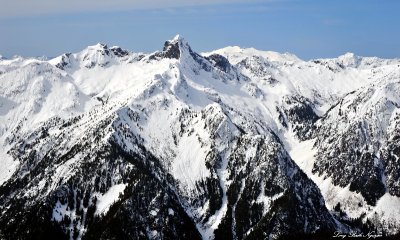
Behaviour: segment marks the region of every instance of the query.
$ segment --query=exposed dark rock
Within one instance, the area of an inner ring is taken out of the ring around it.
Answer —
[[[127,50],[125,50],[121,49],[123,48],[117,47],[113,47],[110,49],[113,54],[118,57],[124,57],[130,54],[129,53]]]
[[[222,71],[226,73],[229,73],[232,67],[228,60],[224,57],[220,55],[216,54],[212,54],[205,59],[207,59],[212,63],[213,63],[215,67],[216,67]]]

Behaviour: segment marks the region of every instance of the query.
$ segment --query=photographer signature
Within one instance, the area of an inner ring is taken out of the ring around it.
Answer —
[[[381,234],[374,232],[368,232],[367,234],[357,233],[351,232],[353,233],[347,233],[335,232],[333,236],[335,238],[342,238],[340,239],[349,238],[359,238],[374,239],[383,237],[382,234]]]

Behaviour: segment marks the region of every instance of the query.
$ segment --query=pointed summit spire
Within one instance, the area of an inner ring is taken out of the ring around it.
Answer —
[[[182,45],[188,45],[188,44],[183,37],[179,34],[178,34],[174,36],[175,37],[170,40],[167,40],[167,42],[174,43],[180,43]]]
[[[178,34],[171,40],[167,40],[164,44],[163,51],[159,53],[155,54],[159,57],[174,59],[179,59],[181,55],[181,48],[184,48],[187,44],[185,43],[183,38]]]
[[[172,40],[173,41],[178,41],[184,39],[179,35],[181,34],[177,34]]]
[[[156,59],[164,58],[175,59],[179,59],[184,55],[188,55],[186,54],[192,55],[197,54],[193,52],[189,45],[184,39],[181,35],[177,34],[173,39],[165,41],[164,46],[162,51],[158,52],[155,53],[149,56],[149,60]]]
[[[186,48],[190,48],[187,43],[181,35],[177,34],[172,40],[169,40],[164,43],[164,49],[163,47],[164,57],[171,58],[179,59],[181,54],[181,50],[185,49]]]

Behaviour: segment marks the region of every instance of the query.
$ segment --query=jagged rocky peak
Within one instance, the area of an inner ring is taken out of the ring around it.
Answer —
[[[161,52],[157,52],[153,54],[149,57],[150,60],[166,58],[173,59],[180,59],[182,55],[182,51],[189,50],[187,51],[192,52],[191,48],[190,47],[186,41],[178,34],[173,39],[169,40],[167,40],[164,44],[163,50]]]
[[[190,68],[198,74],[198,69],[196,70],[197,67],[194,67],[195,65],[204,70],[210,72],[214,66],[215,67],[223,71],[227,69],[230,64],[226,59],[227,64],[221,64],[219,67],[216,61],[212,61],[209,57],[205,57],[193,51],[189,44],[185,40],[184,38],[177,34],[172,40],[167,40],[164,44],[163,50],[154,53],[148,56],[148,60],[173,59],[177,59],[181,64],[185,65]],[[220,56],[221,59],[225,57]]]
[[[178,33],[172,40],[165,41],[163,51],[164,52],[164,56],[168,58],[172,58],[179,59],[180,57],[180,46],[182,45],[183,39]]]

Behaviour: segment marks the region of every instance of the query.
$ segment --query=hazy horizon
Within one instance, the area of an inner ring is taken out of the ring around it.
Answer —
[[[228,46],[253,47],[260,50],[292,53],[304,60],[319,58],[337,57],[347,52],[352,52],[360,56],[375,56],[383,58],[400,58],[400,33],[396,30],[400,21],[397,11],[400,6],[400,2],[378,2],[371,0],[361,2],[353,0],[322,3],[315,0],[300,1],[296,0],[248,1],[237,0],[233,1],[220,0],[216,1],[182,1],[178,0],[145,2],[141,0],[133,1],[119,0],[111,4],[106,1],[85,1],[85,4],[75,0],[68,3],[53,4],[47,0],[40,0],[33,3],[25,1],[3,2],[6,7],[0,10],[0,55],[9,58],[15,55],[30,57],[41,56],[54,57],[66,52],[77,52],[88,46],[101,42],[111,46],[116,45],[135,52],[152,52],[161,49],[164,41],[172,38],[177,34],[182,35],[197,52],[210,51]]]

